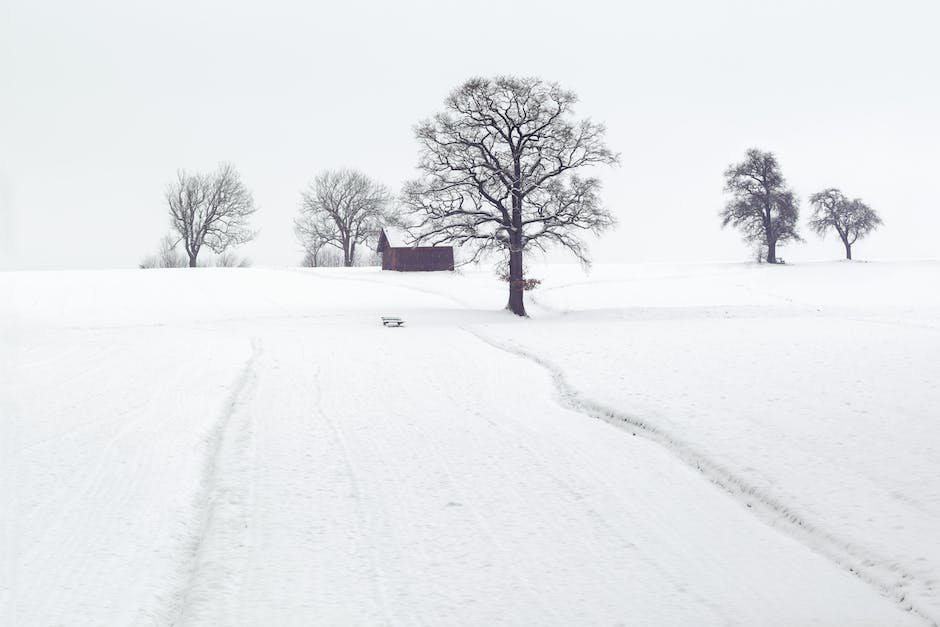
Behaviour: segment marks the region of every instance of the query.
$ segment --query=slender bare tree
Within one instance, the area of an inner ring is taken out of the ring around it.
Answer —
[[[343,252],[343,265],[349,267],[354,265],[357,245],[371,241],[376,237],[383,220],[389,215],[391,198],[386,187],[358,171],[344,169],[336,171],[326,171],[319,174],[303,193],[300,214],[295,220],[295,235],[315,265],[319,253],[325,245],[334,247]]]
[[[323,263],[323,256],[324,250],[327,246],[327,239],[322,231],[321,233],[322,219],[314,219],[314,215],[303,213],[294,220],[294,228],[295,236],[304,248],[304,257],[302,263],[303,267],[318,267],[322,265],[333,265]]]
[[[537,78],[504,77],[471,79],[452,92],[445,101],[445,110],[417,126],[416,135],[421,147],[418,167],[424,176],[405,185],[401,201],[411,214],[409,229],[417,243],[432,244],[454,243],[471,252],[470,262],[493,250],[507,254],[510,296],[506,307],[517,315],[525,316],[523,253],[530,248],[544,249],[553,243],[569,250],[583,263],[588,263],[587,250],[577,234],[584,232],[600,233],[614,226],[614,218],[602,205],[599,193],[602,185],[597,178],[577,176],[577,171],[588,166],[617,164],[619,157],[604,144],[605,126],[586,120],[571,120],[577,99],[573,92]]]
[[[171,223],[188,258],[189,267],[196,267],[200,250],[204,245],[217,254],[221,254],[231,247],[250,241],[257,234],[248,227],[248,219],[256,210],[252,196],[232,164],[221,164],[215,172],[207,175],[189,174],[182,170],[178,172],[176,181],[168,186],[166,194],[171,218]]]
[[[238,256],[234,253],[230,251],[226,251],[219,255],[213,260],[212,265],[216,267],[231,268],[247,268],[251,267],[251,261],[247,258]]]
[[[175,243],[173,236],[168,233],[161,240],[158,253],[158,259],[161,267],[166,268],[176,268],[185,267],[186,261],[180,253],[176,250]]]
[[[768,263],[777,263],[776,250],[778,244],[790,240],[801,241],[796,229],[799,212],[799,203],[792,190],[788,189],[774,154],[756,149],[749,149],[743,162],[729,166],[724,175],[726,180],[725,191],[733,196],[721,213],[723,227],[730,224],[741,230],[746,241],[766,247],[766,259]]]
[[[857,240],[866,236],[883,223],[880,216],[860,199],[847,199],[838,188],[828,188],[811,196],[810,201],[814,209],[809,224],[810,228],[822,237],[830,230],[835,230],[840,238],[845,248],[846,259],[852,260],[852,246]]]
[[[172,234],[166,234],[161,240],[159,245],[157,254],[147,256],[139,263],[139,267],[143,269],[166,268],[177,268],[186,267],[187,261],[176,249],[176,240]]]

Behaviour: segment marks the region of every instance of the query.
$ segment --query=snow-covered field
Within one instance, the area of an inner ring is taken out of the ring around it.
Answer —
[[[575,267],[535,268],[544,280],[524,321],[501,311],[505,288],[487,273],[396,274],[372,270],[177,270],[0,274],[2,457],[0,464],[0,624],[5,625],[932,625],[940,616],[940,263],[906,263],[597,267],[588,278]],[[408,324],[399,330],[382,328],[380,315],[402,315]]]

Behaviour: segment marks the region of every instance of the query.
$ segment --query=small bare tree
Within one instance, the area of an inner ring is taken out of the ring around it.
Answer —
[[[305,252],[302,262],[302,267],[319,267],[322,265],[329,265],[324,263],[324,257],[326,242],[316,231],[316,226],[312,221],[303,221],[300,219],[295,219],[295,235],[304,247]]]
[[[186,261],[182,255],[176,249],[174,239],[171,234],[166,234],[161,240],[158,255],[158,259],[161,267],[166,268],[178,268],[186,266]]]
[[[301,267],[306,267],[310,268],[321,267],[319,249],[313,250],[307,249],[300,263]]]
[[[731,165],[724,174],[726,180],[725,191],[733,195],[721,213],[723,227],[730,224],[741,230],[746,241],[766,248],[766,259],[768,263],[777,263],[776,250],[778,244],[790,240],[801,241],[796,229],[799,212],[799,203],[792,190],[787,187],[775,157],[772,153],[750,148],[743,162]]]
[[[248,219],[256,210],[252,196],[241,180],[233,165],[221,164],[216,172],[207,175],[189,174],[182,170],[178,172],[176,181],[168,186],[166,196],[168,202],[172,228],[175,230],[188,258],[189,267],[197,267],[197,258],[202,247],[206,246],[216,254],[221,254],[231,247],[250,241],[257,234],[248,227]]]
[[[829,188],[811,196],[810,201],[814,209],[809,225],[812,230],[823,237],[830,230],[835,230],[840,238],[845,248],[846,259],[852,260],[852,246],[859,238],[863,238],[883,223],[880,216],[860,199],[848,199],[837,188]]]
[[[157,254],[146,257],[140,262],[139,267],[143,269],[166,268],[177,268],[186,267],[187,263],[186,259],[176,250],[174,237],[170,234],[166,234],[161,240],[159,246]]]
[[[617,164],[618,156],[605,146],[603,125],[571,118],[577,99],[575,93],[537,78],[498,77],[494,79],[474,78],[459,86],[445,101],[445,110],[417,127],[416,134],[421,146],[419,165],[424,177],[406,184],[401,199],[413,217],[410,229],[418,243],[463,245],[471,254],[469,263],[492,251],[505,252],[508,259],[509,297],[507,308],[517,315],[526,316],[523,297],[526,285],[523,260],[524,250],[557,244],[573,253],[583,264],[588,262],[587,250],[577,234],[586,231],[598,234],[614,226],[614,218],[602,205],[599,193],[602,185],[596,177],[581,178],[574,173],[588,166]]]
[[[230,251],[226,251],[216,257],[213,263],[214,267],[235,268],[247,268],[251,267],[251,261],[247,258],[238,256],[234,253]]]
[[[391,198],[386,187],[358,171],[345,169],[337,171],[326,171],[318,175],[303,193],[300,214],[295,220],[295,234],[315,266],[321,249],[326,246],[335,247],[343,253],[343,265],[349,267],[354,265],[357,245],[370,242],[376,237],[382,222],[388,214]]]
[[[325,267],[329,268],[336,267],[345,267],[342,252],[333,247],[327,247],[316,251],[307,250],[301,263],[303,267]]]

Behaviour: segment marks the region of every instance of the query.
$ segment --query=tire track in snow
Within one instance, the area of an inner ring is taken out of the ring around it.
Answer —
[[[530,446],[521,431],[515,431],[507,425],[491,420],[486,420],[493,429],[507,435],[505,440],[515,442],[516,446],[526,451],[540,469],[539,473],[550,478],[557,487],[559,493],[565,494],[573,506],[581,508],[613,537],[622,536],[623,529],[610,523],[592,507],[585,507],[580,491],[562,476],[550,472],[551,464],[548,457],[534,446]],[[661,566],[659,562],[640,546],[627,539],[639,560],[671,584],[676,592],[687,596],[692,603],[697,603],[706,608],[722,619],[728,627],[732,627],[740,624],[717,603],[706,596],[695,592],[687,581],[678,578]],[[618,490],[603,473],[596,472],[588,463],[583,466],[598,483],[607,487],[613,494]],[[526,494],[517,493],[517,498],[521,501],[525,500]],[[582,455],[578,457],[582,462],[588,458]],[[495,464],[500,465],[498,459]]]
[[[342,462],[350,485],[355,506],[358,549],[365,554],[372,574],[370,581],[373,588],[374,597],[378,602],[384,625],[396,625],[400,622],[395,620],[391,611],[388,592],[384,583],[386,579],[375,549],[368,541],[372,537],[375,523],[365,507],[366,493],[359,478],[362,473],[355,462],[355,458],[339,423],[323,407],[323,391],[320,368],[318,365],[313,375],[315,394],[315,411],[327,426],[338,445],[342,458]]]
[[[466,505],[478,528],[502,554],[511,554],[511,548],[502,540],[489,515],[475,503],[476,499],[472,497],[472,491],[466,483],[466,479],[461,479],[434,440],[433,436],[416,423],[412,428],[419,434],[430,456],[434,459],[438,469],[455,491],[458,502]],[[544,603],[539,591],[532,578],[510,561],[506,564],[508,571],[532,599],[535,604],[540,604],[543,610],[560,623],[564,620],[558,611],[554,609],[550,603]],[[495,422],[488,423],[495,428],[499,428]],[[446,389],[438,387],[438,390],[446,394]],[[495,467],[500,465],[497,461],[490,464]],[[456,404],[452,396],[449,401]],[[510,491],[514,488],[506,486]]]
[[[462,326],[463,330],[492,347],[536,363],[550,374],[560,405],[648,439],[664,447],[756,514],[762,520],[824,556],[841,568],[848,571],[933,627],[940,627],[940,617],[934,615],[916,601],[909,599],[905,589],[916,583],[923,588],[922,592],[930,593],[930,582],[922,582],[897,564],[873,554],[862,547],[839,538],[805,518],[803,514],[739,476],[681,439],[645,419],[622,412],[586,397],[569,383],[560,367],[538,355],[513,343],[494,339],[474,329]]]
[[[233,624],[241,573],[241,559],[250,540],[250,502],[253,497],[250,475],[253,468],[253,426],[250,413],[244,406],[256,379],[255,368],[262,351],[260,339],[256,337],[251,339],[251,353],[231,389],[221,416],[208,436],[208,452],[195,505],[198,519],[197,528],[192,539],[190,560],[186,567],[185,583],[174,595],[174,603],[169,614],[175,617],[171,625],[204,624]]]

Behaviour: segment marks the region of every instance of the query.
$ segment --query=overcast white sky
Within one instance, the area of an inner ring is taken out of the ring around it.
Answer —
[[[724,168],[752,145],[775,152],[789,181],[803,199],[803,221],[809,213],[806,196],[830,185],[866,200],[886,220],[883,229],[855,246],[857,258],[938,258],[934,235],[940,231],[940,1],[804,1],[540,2],[345,2],[209,0],[0,0],[0,108],[0,268],[41,269],[131,267],[153,250],[169,226],[162,192],[178,168],[207,171],[223,160],[235,163],[260,207],[254,221],[260,237],[240,250],[260,266],[294,265],[302,255],[291,230],[301,188],[322,168],[357,167],[395,190],[414,173],[417,154],[412,125],[438,110],[449,91],[473,75],[520,74],[555,80],[580,94],[579,115],[607,123],[609,146],[622,153],[622,167],[603,172],[606,200],[622,224],[592,247],[597,261],[750,259],[736,232],[719,228]],[[807,234],[807,243],[781,249],[786,259],[839,258],[841,244]]]

